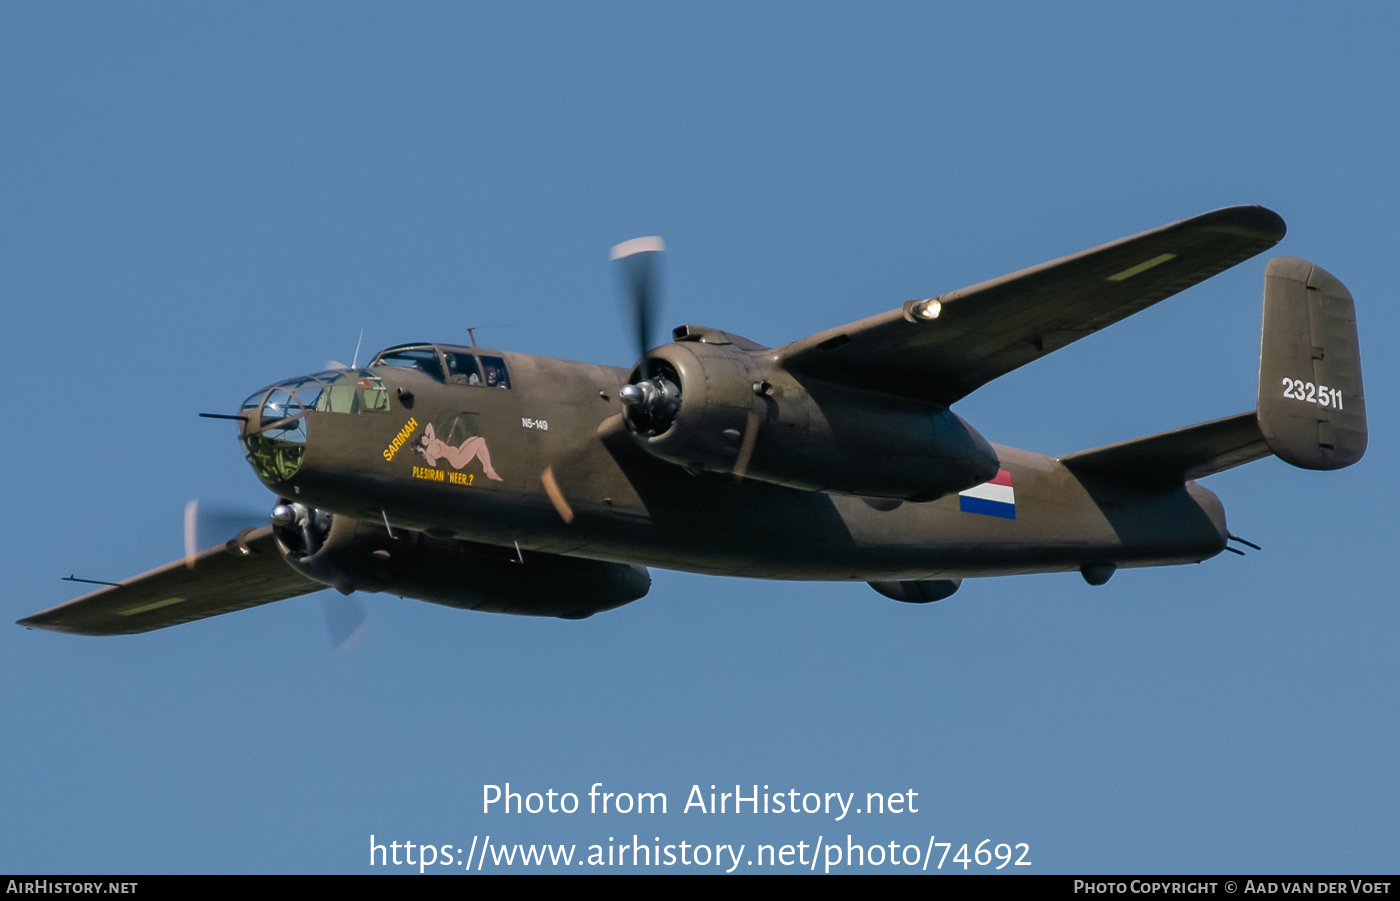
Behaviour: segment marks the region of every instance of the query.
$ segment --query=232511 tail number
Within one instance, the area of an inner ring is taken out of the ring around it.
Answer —
[[[1285,377],[1282,381],[1284,390],[1283,397],[1316,403],[1323,407],[1334,407],[1338,409],[1343,409],[1343,399],[1341,390]]]

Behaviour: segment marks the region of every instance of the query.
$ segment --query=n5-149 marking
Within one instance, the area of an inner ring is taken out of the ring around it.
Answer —
[[[522,418],[522,427],[527,429],[548,430],[549,426],[547,421],[527,418]]]
[[[1338,389],[1285,377],[1282,381],[1284,389],[1283,397],[1316,403],[1323,407],[1334,407],[1338,409],[1343,409],[1343,403],[1342,392]]]

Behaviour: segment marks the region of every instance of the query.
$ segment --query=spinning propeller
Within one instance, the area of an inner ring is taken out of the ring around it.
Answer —
[[[611,249],[610,258],[617,262],[626,316],[630,318],[640,361],[637,381],[622,388],[619,394],[621,402],[627,407],[626,416],[639,433],[648,436],[660,434],[670,427],[680,406],[681,394],[678,376],[669,365],[648,359],[647,354],[653,345],[652,328],[660,302],[660,260],[665,246],[662,237],[652,236],[635,238],[616,245]]]
[[[630,317],[641,363],[643,379],[649,378],[646,354],[653,344],[651,331],[659,303],[659,289],[661,256],[665,248],[664,240],[658,236],[634,238],[611,247],[610,259],[616,262],[624,295],[625,312]]]
[[[203,504],[196,498],[188,502],[185,508],[183,536],[186,568],[193,569],[196,557],[200,549],[218,540],[230,540],[242,531],[266,525],[269,519],[265,512],[247,505]]]
[[[630,319],[640,362],[634,381],[620,389],[619,397],[625,408],[626,419],[639,436],[654,437],[670,429],[680,409],[682,398],[681,380],[674,368],[664,361],[649,359],[647,355],[653,344],[652,328],[659,310],[661,257],[666,247],[660,236],[647,236],[625,241],[611,248],[610,259],[616,263],[626,316]],[[763,411],[757,407],[750,410],[732,471],[736,478],[743,478],[752,455]],[[769,393],[767,382],[758,382],[753,385],[754,395],[761,397]]]
[[[220,540],[228,540],[239,536],[242,532],[269,524],[268,514],[249,505],[203,504],[196,498],[187,503],[184,514],[184,547],[186,568],[194,569],[199,549]],[[368,631],[368,612],[363,602],[352,596],[342,596],[322,593],[322,607],[333,650],[340,653],[348,652]],[[278,512],[286,508],[280,506],[274,510],[272,519],[276,522]],[[309,530],[314,527],[307,515],[308,522],[302,524]]]

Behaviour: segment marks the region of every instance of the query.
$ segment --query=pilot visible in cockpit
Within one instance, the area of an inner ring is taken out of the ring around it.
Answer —
[[[477,385],[482,384],[475,358],[471,355],[448,352],[444,354],[447,364],[447,377],[446,381],[450,384]]]

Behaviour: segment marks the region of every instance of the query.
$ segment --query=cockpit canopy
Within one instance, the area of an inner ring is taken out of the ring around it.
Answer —
[[[503,357],[480,354],[464,348],[450,348],[433,345],[405,345],[387,349],[379,353],[369,365],[374,366],[394,366],[420,372],[440,382],[485,387],[510,388],[510,377]]]

